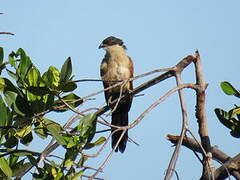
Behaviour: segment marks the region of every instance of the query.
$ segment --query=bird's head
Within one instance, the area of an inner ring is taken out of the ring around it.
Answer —
[[[116,46],[120,46],[125,49],[126,49],[126,46],[125,46],[123,41],[121,39],[111,36],[103,40],[99,47],[99,49],[102,48],[107,49],[109,47]]]

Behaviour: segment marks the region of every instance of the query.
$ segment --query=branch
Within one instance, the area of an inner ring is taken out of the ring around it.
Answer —
[[[201,139],[201,143],[203,147],[206,152],[206,155],[202,154],[203,156],[203,170],[201,180],[208,179],[214,179],[214,172],[213,174],[214,169],[211,160],[212,156],[211,151],[210,152],[211,146],[210,139],[208,133],[207,120],[205,108],[205,91],[207,87],[207,85],[205,82],[205,78],[204,80],[202,61],[201,63],[200,55],[198,51],[196,51],[196,61],[194,61],[196,78],[196,83],[198,86],[198,88],[196,92],[196,102],[197,100],[196,107],[196,118],[198,119],[199,129],[199,134]]]
[[[157,84],[162,81],[171,77],[175,76],[175,72],[174,68],[169,68],[172,70],[167,71],[167,72],[160,75],[144,83],[137,87],[130,93],[128,94],[132,96],[138,94],[140,92],[144,91],[144,90],[149,88]],[[180,61],[176,66],[183,68],[187,67],[190,63],[196,60],[194,56],[187,56],[187,57]],[[109,108],[107,105],[103,107],[96,112],[97,116],[99,116],[103,114],[110,109]],[[121,99],[126,99],[128,95],[126,94],[121,97]],[[111,103],[115,103],[118,101],[116,100]]]
[[[132,122],[132,123],[125,127],[128,127],[129,129],[134,127],[135,126],[140,123],[140,122],[146,115],[148,113],[154,108],[169,97],[169,96],[177,91],[178,91],[184,88],[190,88],[195,89],[195,86],[192,84],[183,84],[170,90],[163,96],[158,100],[151,105],[140,115],[139,115],[137,119]],[[124,128],[123,126],[122,128]]]
[[[41,153],[28,150],[20,149],[10,150],[4,149],[0,149],[0,152],[7,152],[3,154],[0,154],[0,158],[10,154],[19,153],[28,153],[33,155],[34,156],[40,156],[41,154]]]
[[[240,154],[239,154],[233,158],[230,157],[220,150],[215,146],[214,146],[210,148],[210,150],[212,154],[213,159],[215,159],[220,162],[224,164],[215,171],[214,174],[215,179],[224,179],[228,177],[228,174],[226,170],[227,169],[230,173],[232,175],[237,179],[240,179],[240,171],[239,173],[240,167]],[[194,139],[186,137],[184,137],[183,142],[182,144],[189,149],[190,149],[196,152],[203,153],[201,146],[200,145],[199,146],[200,142],[198,142]],[[175,145],[177,144],[180,138],[179,136],[167,135],[167,140],[168,140]]]
[[[178,91],[181,108],[182,114],[182,127],[181,131],[180,140],[179,140],[172,156],[170,162],[164,179],[166,180],[171,179],[172,176],[175,170],[176,165],[178,157],[179,157],[181,145],[182,145],[182,142],[188,128],[188,117],[187,112],[186,101],[184,95],[184,93],[182,89],[179,89]],[[179,69],[177,65],[176,67],[176,82],[178,86],[182,85],[181,75],[182,69],[181,65]]]
[[[126,97],[130,95],[132,96],[137,94],[142,91],[155,85],[162,81],[171,77],[175,76],[175,67],[177,66],[181,69],[183,69],[188,66],[191,62],[195,61],[196,58],[193,56],[188,56],[182,60],[173,68],[169,68],[158,70],[153,71],[149,73],[145,73],[144,75],[146,75],[157,72],[161,72],[166,70],[170,70],[142,84],[136,88],[130,93],[126,95],[121,96],[121,99],[128,98]],[[59,145],[57,142],[53,143],[51,142],[43,151],[40,158],[39,162],[40,162],[45,159],[48,155],[56,149]],[[96,111],[96,116],[100,116],[110,109],[107,105]],[[106,164],[112,155],[114,151],[114,149],[113,149],[101,166],[98,172],[99,173],[100,171]],[[122,129],[123,130],[133,127],[140,122],[140,120],[136,120],[130,125],[132,126],[123,127],[116,129],[118,130]],[[89,97],[100,93],[107,90],[108,89],[104,89],[104,90],[91,94],[83,98],[84,99]],[[126,80],[129,81],[142,77],[144,76],[142,75]],[[29,167],[31,168],[25,170],[21,175],[21,177],[27,173],[32,167]],[[64,127],[64,129],[69,128],[71,121],[69,121]],[[110,88],[121,85],[125,81],[118,83]],[[117,99],[112,103],[115,103],[119,100]],[[92,176],[96,177],[97,173]],[[76,111],[76,113],[78,113],[79,114],[80,113]]]
[[[236,179],[240,179],[240,154],[236,155],[235,157],[231,158],[220,167],[219,168],[215,170],[215,174],[214,175],[216,179],[217,180],[219,180],[224,179],[228,177],[228,173],[229,171]],[[227,168],[228,172],[226,171]]]
[[[1,34],[14,35],[13,33],[9,32],[0,32],[0,34]]]

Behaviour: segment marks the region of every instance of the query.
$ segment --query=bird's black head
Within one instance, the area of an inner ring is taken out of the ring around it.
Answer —
[[[110,46],[117,45],[122,46],[125,50],[126,48],[126,46],[125,46],[123,41],[121,39],[111,36],[107,38],[103,40],[104,41],[100,44],[99,49],[102,48],[104,48]]]

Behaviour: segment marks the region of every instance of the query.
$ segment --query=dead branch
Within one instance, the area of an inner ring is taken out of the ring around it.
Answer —
[[[177,161],[178,158],[180,153],[180,149],[182,144],[183,139],[186,133],[188,126],[188,116],[187,111],[186,102],[183,90],[181,89],[178,90],[178,91],[180,103],[182,115],[182,127],[180,137],[180,139],[177,144],[170,161],[166,174],[164,179],[166,180],[171,179],[172,176],[175,170],[176,165]],[[175,74],[177,86],[181,86],[182,84],[181,75],[182,69],[183,71],[182,67],[180,67],[176,66],[176,76]]]
[[[195,54],[196,58],[194,62],[195,68],[196,83],[198,86],[198,88],[196,92],[196,114],[195,114],[198,121],[197,121],[199,125],[199,134],[201,139],[201,143],[203,147],[206,152],[206,156],[204,153],[203,156],[203,170],[201,180],[210,179],[215,179],[213,171],[214,171],[213,166],[211,161],[212,155],[210,150],[211,148],[210,137],[209,139],[208,131],[207,120],[205,108],[205,91],[207,87],[207,85],[205,82],[205,78],[204,80],[202,61],[201,63],[200,55],[198,51],[197,50]]]
[[[240,179],[240,154],[239,154],[233,158],[230,157],[223,152],[215,146],[212,146],[210,149],[213,158],[222,163],[224,163],[222,166],[215,170],[214,175],[215,179],[224,179],[228,177],[228,174],[226,170],[227,168],[231,175],[233,175],[236,179]],[[200,145],[201,143],[196,141],[196,140],[185,136],[183,140],[182,146],[183,145],[193,151],[200,153],[203,153],[202,149]],[[168,135],[166,136],[167,140],[168,140],[175,145],[176,145],[180,138],[180,136]]]

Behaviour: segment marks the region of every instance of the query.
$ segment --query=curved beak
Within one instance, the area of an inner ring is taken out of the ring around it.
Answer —
[[[99,47],[98,46],[99,49],[102,48],[106,47],[106,45],[102,43],[101,43]]]

